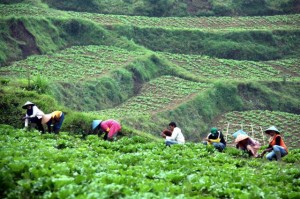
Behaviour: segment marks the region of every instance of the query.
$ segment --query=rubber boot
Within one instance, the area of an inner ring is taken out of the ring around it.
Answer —
[[[277,161],[281,161],[281,155],[280,151],[276,151],[275,153]]]

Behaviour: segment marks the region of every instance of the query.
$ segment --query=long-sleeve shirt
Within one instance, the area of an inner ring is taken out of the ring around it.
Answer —
[[[175,127],[173,131],[171,136],[166,136],[166,140],[176,141],[180,144],[184,144],[185,143],[185,139],[182,133],[180,128],[176,127]]]
[[[39,119],[41,119],[44,114],[43,111],[40,110],[37,106],[33,106],[32,109],[32,114],[30,115],[29,116],[26,112],[26,117],[32,118],[37,117]],[[27,119],[29,118],[25,119],[25,127],[29,126],[28,125],[29,119]]]

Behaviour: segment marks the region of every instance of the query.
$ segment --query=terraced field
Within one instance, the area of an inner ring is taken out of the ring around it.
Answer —
[[[300,122],[300,115],[293,114],[289,113],[274,111],[251,110],[253,111],[248,111],[240,112],[236,111],[227,113],[221,117],[222,119],[217,122],[217,126],[222,129],[225,136],[228,132],[228,143],[233,143],[231,134],[232,134],[240,129],[242,129],[254,138],[258,140],[263,144],[267,144],[269,137],[265,134],[263,132],[265,129],[273,125],[277,127],[286,142],[289,148],[300,148],[300,134],[299,130]]]
[[[58,10],[42,8],[23,4],[15,4],[13,5],[0,5],[0,16],[4,17],[15,16],[41,17],[60,18],[75,18],[86,19],[102,25],[116,25],[116,24],[141,27],[176,29],[196,29],[204,31],[223,31],[246,30],[277,30],[300,29],[299,20],[300,22],[300,14],[291,15],[246,17],[196,17],[192,18],[188,17],[170,17],[162,18],[135,16],[109,15],[86,13],[58,11]]]
[[[24,60],[16,62],[9,66],[0,68],[0,76],[6,76],[27,78],[29,72],[33,75],[41,75],[53,80],[62,81],[80,81],[99,77],[115,69],[128,65],[129,63],[146,54],[146,52],[140,51],[129,51],[121,48],[110,46],[94,46],[75,46],[52,54],[36,56],[31,56]],[[280,60],[263,62],[229,60],[213,58],[207,56],[164,53],[157,53],[169,60],[174,64],[182,68],[200,79],[212,79],[210,78],[227,79],[230,77],[234,79],[259,80],[264,80],[268,77],[268,80],[281,80],[286,77],[289,80],[297,80],[300,78],[299,63],[299,59]]]
[[[213,78],[228,79],[228,77],[235,79],[260,80],[271,79],[275,80],[278,79],[282,80],[283,77],[287,77],[290,79],[299,79],[300,75],[299,67],[300,59],[295,59],[281,60],[261,62],[247,61],[242,61],[223,59],[212,58],[207,56],[195,55],[174,54],[168,53],[159,53],[166,57],[173,63],[192,73],[200,78]]]
[[[182,79],[177,77],[171,76],[162,76],[152,80],[144,85],[143,86],[140,93],[134,97],[130,99],[121,105],[112,109],[95,112],[98,115],[103,115],[107,117],[121,118],[128,116],[136,116],[141,115],[152,114],[170,109],[170,108],[174,109],[177,105],[191,98],[196,94],[204,91],[212,87],[212,84],[199,82],[194,82]]]
[[[136,51],[134,52],[115,47],[99,46],[75,46],[59,52],[51,54],[38,56],[31,56],[24,60],[16,62],[9,66],[0,68],[0,75],[6,76],[26,78],[29,73],[34,76],[37,75],[41,75],[47,77],[48,79],[60,81],[80,81],[95,78],[103,75],[117,68],[126,66],[126,65],[145,53],[141,51]]]

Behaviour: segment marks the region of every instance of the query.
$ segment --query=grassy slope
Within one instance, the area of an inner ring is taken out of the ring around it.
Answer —
[[[114,38],[116,34],[109,31],[116,27],[117,32],[122,32],[128,28],[129,38],[132,30],[131,25],[135,24],[137,31],[146,29],[151,31],[160,30],[170,32],[185,30],[179,34],[192,31],[201,31],[206,34],[222,34],[226,31],[234,37],[251,28],[260,31],[298,31],[297,21],[299,20],[299,15],[263,17],[213,18],[156,18],[117,16],[70,12],[66,12],[19,4],[11,6],[2,6],[0,10],[2,15],[6,15],[8,20],[24,22],[25,26],[35,35],[34,29],[29,28],[36,22],[40,22],[39,16],[43,14],[47,19],[41,20],[57,31],[57,38],[63,42],[51,50],[46,48],[42,51],[52,51],[65,45],[99,44],[120,46],[119,47],[91,46],[70,48],[63,51],[42,56],[34,56],[1,69],[2,75],[6,75],[28,78],[28,69],[35,75],[46,77],[51,81],[57,81],[56,86],[52,87],[52,91],[59,102],[73,109],[92,110],[105,109],[119,105],[115,108],[96,112],[93,116],[80,120],[77,116],[71,117],[67,122],[68,129],[77,130],[71,127],[73,122],[77,121],[81,124],[74,126],[86,129],[84,122],[90,123],[91,119],[97,117],[117,117],[127,125],[147,132],[158,133],[161,127],[167,124],[171,119],[179,122],[189,139],[200,140],[211,123],[213,118],[227,111],[259,108],[264,109],[297,112],[297,100],[292,100],[298,95],[293,92],[287,92],[281,91],[282,97],[277,93],[278,101],[271,101],[263,97],[259,98],[261,104],[251,104],[253,100],[240,91],[259,92],[263,95],[270,96],[272,86],[262,87],[249,85],[244,88],[238,82],[232,88],[232,96],[228,98],[223,91],[223,86],[216,89],[214,85],[209,85],[216,79],[221,80],[229,77],[238,81],[254,81],[268,79],[278,81],[299,81],[298,58],[263,62],[238,61],[212,58],[208,56],[175,54],[161,52],[156,55],[123,39],[119,40]],[[105,39],[94,43],[96,40],[91,39],[81,43],[78,38],[87,38],[98,32],[89,32],[91,29],[90,25],[97,28]],[[24,17],[19,19],[8,19],[11,14]],[[221,100],[209,100],[210,96],[219,96]],[[48,45],[37,42],[37,46],[42,49]],[[291,89],[298,87],[288,82],[287,86]],[[112,77],[118,81],[112,83],[107,81]],[[78,32],[82,30],[87,30],[86,36]],[[117,94],[112,96],[110,90],[115,90]],[[97,25],[104,25],[108,30],[103,29]],[[289,104],[281,102],[288,98]],[[269,92],[264,93],[263,89],[271,89]],[[229,103],[233,98],[236,105]],[[50,111],[50,107],[44,106],[45,110]],[[123,48],[129,48],[133,49],[128,51]],[[157,65],[164,70],[158,69]],[[60,73],[56,72],[59,67]],[[67,71],[61,73],[62,69]],[[165,77],[160,75],[170,75]],[[30,14],[31,18],[27,18]]]
[[[21,121],[17,119],[24,113],[20,106],[27,100],[34,101],[45,113],[57,109],[62,110],[67,114],[63,129],[72,132],[72,136],[64,132],[57,136],[50,134],[40,135],[36,132],[26,132],[6,126],[0,126],[1,157],[0,188],[0,196],[8,194],[9,198],[24,197],[64,198],[69,197],[88,198],[109,198],[131,196],[137,198],[196,198],[200,196],[210,198],[235,198],[262,197],[299,198],[299,149],[291,151],[282,164],[256,159],[245,159],[245,154],[230,147],[225,153],[219,153],[198,143],[189,143],[183,146],[164,147],[163,140],[150,135],[157,135],[172,120],[177,122],[189,140],[200,141],[211,125],[216,125],[226,131],[226,122],[249,124],[265,128],[271,125],[278,125],[290,149],[299,147],[291,135],[298,135],[292,130],[299,128],[293,124],[299,121],[299,69],[298,59],[273,60],[266,62],[253,62],[219,59],[202,56],[151,52],[125,41],[111,39],[98,43],[88,40],[88,44],[114,44],[114,47],[95,46],[75,47],[58,52],[53,48],[54,53],[31,57],[1,69],[0,105],[2,109],[0,119],[1,123],[8,123],[21,128]],[[84,113],[60,105],[64,96],[78,97],[91,103],[92,98],[99,99],[86,90],[97,92],[97,83],[108,91],[104,99],[126,99],[125,103],[120,103],[116,108]],[[94,135],[87,136],[85,140],[73,133],[85,134],[89,132],[92,119],[101,118],[115,117],[122,121],[124,137],[117,142],[110,143],[103,141]],[[81,34],[70,37],[66,36],[87,21],[70,20],[66,18],[66,28],[59,30],[58,37],[62,39],[62,45],[80,45],[76,39],[81,38]],[[111,90],[120,87],[134,96],[122,94],[120,98],[109,95]],[[25,68],[30,69],[37,76],[32,78],[29,86],[27,79],[16,79],[11,77],[27,77]],[[51,20],[44,20],[57,28],[63,22],[58,19]],[[48,94],[43,94],[50,84],[55,94],[55,99]],[[74,66],[63,73],[55,73],[55,67],[65,68]],[[96,32],[109,36],[110,32],[101,28]],[[37,18],[21,19],[35,25]],[[112,77],[117,82],[110,84],[105,80]],[[47,75],[50,80],[40,79],[38,75]],[[231,127],[229,134],[241,127]],[[55,15],[55,11],[45,10]],[[75,80],[84,76],[80,82]],[[115,28],[108,25],[109,30]],[[129,46],[132,50],[124,50]],[[80,66],[86,66],[82,71]],[[147,56],[142,55],[146,50]],[[11,49],[18,49],[12,45]]]

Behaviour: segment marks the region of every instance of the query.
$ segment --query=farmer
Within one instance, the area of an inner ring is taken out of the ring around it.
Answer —
[[[27,101],[22,107],[23,109],[27,109],[27,111],[25,117],[21,118],[25,120],[25,127],[27,130],[29,121],[32,123],[36,123],[39,131],[42,131],[40,132],[45,133],[44,128],[41,122],[42,118],[42,117],[44,114],[35,104],[29,101]]]
[[[221,152],[222,151],[224,150],[226,146],[226,142],[223,135],[221,131],[219,131],[216,127],[212,127],[214,128],[211,128],[211,132],[208,135],[204,140],[206,141],[202,142],[206,145],[213,145],[217,150]]]
[[[108,140],[112,141],[114,138],[118,133],[121,129],[121,127],[120,123],[112,119],[107,119],[109,120],[103,120],[105,121],[99,120],[94,120],[92,123],[92,129],[95,130],[100,130],[101,134],[103,132],[105,132],[104,140]]]
[[[268,148],[265,149],[259,157],[263,157],[265,153],[269,152],[266,156],[267,159],[271,161],[274,159],[278,160],[276,161],[281,161],[281,158],[288,154],[288,150],[281,136],[280,137],[280,133],[278,130],[275,126],[271,126],[271,127],[265,130],[265,133],[271,136],[269,141],[269,145]]]
[[[163,131],[161,134],[162,137],[166,139],[165,144],[166,142],[166,146],[169,146],[173,144],[183,144],[185,143],[185,139],[182,133],[180,128],[176,126],[176,123],[174,122],[170,122],[169,125],[170,131]],[[171,134],[172,135],[167,135],[167,134]]]
[[[61,111],[55,111],[49,114],[44,115],[42,119],[42,124],[47,124],[48,128],[48,132],[51,133],[51,126],[53,126],[53,132],[58,135],[61,128],[62,124],[64,120],[64,113]]]
[[[248,135],[241,134],[237,136],[235,140],[236,145],[236,149],[237,148],[241,150],[245,151],[249,153],[249,156],[258,157],[258,155],[257,153],[261,146],[259,142],[249,137]]]

